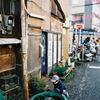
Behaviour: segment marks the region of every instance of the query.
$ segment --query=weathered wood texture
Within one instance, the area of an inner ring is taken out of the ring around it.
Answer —
[[[11,48],[8,47],[8,45],[4,46],[0,46],[0,72],[2,72],[10,69],[14,67],[15,67],[15,62],[16,62],[15,58],[14,49],[13,47]]]

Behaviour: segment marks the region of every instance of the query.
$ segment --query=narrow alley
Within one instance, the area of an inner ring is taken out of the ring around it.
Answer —
[[[95,59],[98,53],[100,46],[100,0],[0,0],[0,100],[100,100],[100,56],[98,56],[98,59]],[[78,62],[81,65],[77,65]],[[66,90],[67,87],[67,92]]]
[[[93,61],[89,63],[90,62],[85,63],[80,66],[76,66],[75,69],[75,74],[73,78],[73,79],[66,83],[67,88],[67,92],[68,91],[70,96],[68,97],[70,97],[69,100],[100,100],[100,56],[99,59]]]

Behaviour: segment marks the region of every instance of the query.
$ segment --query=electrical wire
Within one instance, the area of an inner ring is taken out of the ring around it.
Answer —
[[[12,6],[13,0],[11,0],[10,5],[10,16],[11,14]]]
[[[10,5],[10,15],[14,13],[12,10],[14,10],[13,5],[15,2],[17,0],[11,0]],[[15,6],[16,5],[14,5],[14,6]]]
[[[1,20],[1,24],[3,27],[2,16],[3,16],[2,11],[2,0],[0,0],[0,8]]]
[[[0,11],[2,17],[2,0],[0,0]]]
[[[100,2],[96,3],[92,3],[83,5],[73,6],[73,8],[78,7],[87,6],[98,5],[100,4]]]
[[[0,1],[0,15],[1,13],[1,0]]]
[[[5,14],[4,9],[4,0],[2,0],[2,9],[1,7],[3,15]]]

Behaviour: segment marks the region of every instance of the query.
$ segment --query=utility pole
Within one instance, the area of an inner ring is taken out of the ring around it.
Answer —
[[[26,20],[26,15],[24,6],[25,2],[24,0],[21,0],[20,4],[21,2],[21,24],[22,38],[22,59],[23,73],[23,86],[24,92],[23,90],[24,94],[24,100],[29,100],[29,96],[28,85],[28,75],[27,62],[27,32],[26,23],[27,25]]]
[[[79,43],[81,46],[81,37],[82,33],[81,32],[81,28],[80,31],[80,37],[79,40],[80,38]]]

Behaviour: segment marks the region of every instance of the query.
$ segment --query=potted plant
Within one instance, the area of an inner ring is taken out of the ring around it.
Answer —
[[[29,82],[29,87],[30,93],[31,95],[35,95],[36,94],[44,91],[45,85],[44,81],[43,80],[38,78],[38,77],[34,78],[31,78]]]
[[[74,58],[68,58],[71,60],[68,61],[67,59],[66,63],[66,67],[74,67],[75,65],[76,59]],[[70,66],[69,64],[70,61]]]
[[[71,58],[71,65],[74,69],[75,65],[75,61],[76,62],[75,58]]]
[[[63,77],[66,73],[67,67],[57,67],[55,68],[53,74],[55,71],[55,74],[56,72],[59,77]]]

